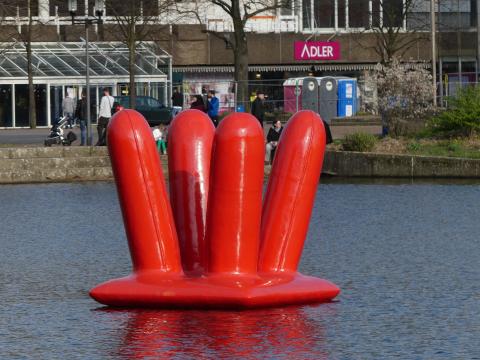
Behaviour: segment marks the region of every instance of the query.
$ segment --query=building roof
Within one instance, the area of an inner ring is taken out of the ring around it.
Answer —
[[[32,43],[32,56],[33,74],[37,81],[41,78],[57,83],[77,79],[84,79],[86,75],[86,55],[85,42],[46,42],[42,43]],[[90,76],[93,84],[97,80],[112,79],[128,81],[129,74],[128,67],[128,49],[123,43],[115,42],[89,42],[89,50]],[[137,81],[165,81],[167,76],[158,68],[167,66],[172,57],[161,49],[155,47],[153,43],[144,42],[137,45],[137,55],[136,73]],[[15,79],[27,79],[27,52],[24,44],[20,42],[0,44],[0,78],[3,82]]]

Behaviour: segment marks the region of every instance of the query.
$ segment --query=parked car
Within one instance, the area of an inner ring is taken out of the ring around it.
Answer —
[[[144,116],[150,126],[156,126],[160,124],[169,124],[172,119],[172,108],[167,107],[158,100],[152,97],[146,96],[137,96],[135,102],[136,104],[135,109]],[[114,106],[115,112],[119,107],[126,108],[130,108],[130,96],[114,96],[115,102]]]

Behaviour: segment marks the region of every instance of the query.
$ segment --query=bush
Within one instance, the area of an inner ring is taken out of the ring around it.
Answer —
[[[461,136],[461,137],[470,136],[480,132],[480,87],[475,87],[469,86],[460,90],[455,97],[449,98],[448,102],[449,106],[447,110],[432,118],[428,123],[428,127],[432,135],[447,138]]]
[[[378,140],[374,135],[363,133],[353,133],[355,134],[350,134],[346,136],[342,143],[343,150],[347,151],[368,152],[372,151],[374,147]]]
[[[218,118],[218,122],[222,121],[225,117],[231,114],[233,112],[225,111],[223,113],[219,114]]]
[[[393,137],[411,135],[420,131],[425,127],[426,119],[430,118],[433,108],[432,104],[433,90],[430,74],[424,69],[416,69],[410,68],[405,64],[401,64],[398,59],[394,59],[387,65],[376,65],[376,73],[379,111],[382,115],[383,126],[388,129],[388,134]]]

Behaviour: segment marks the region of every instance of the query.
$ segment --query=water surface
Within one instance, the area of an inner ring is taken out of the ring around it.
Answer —
[[[374,359],[392,358],[413,359],[480,359],[480,206],[480,186],[476,184],[369,184],[328,183],[320,185],[301,265],[301,272],[329,279],[341,287],[342,293],[335,303],[245,311],[113,310],[102,307],[88,297],[87,290],[101,282],[130,273],[130,259],[114,185],[110,183],[82,183],[76,184],[23,185],[0,186],[0,359],[141,359],[145,358],[212,359],[224,358],[247,359]]]

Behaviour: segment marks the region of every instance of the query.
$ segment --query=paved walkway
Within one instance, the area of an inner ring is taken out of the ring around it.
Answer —
[[[48,135],[50,130],[46,128],[39,129],[4,129],[0,130],[0,147],[15,146],[43,146],[44,140]],[[381,134],[381,126],[332,126],[331,129],[332,135],[334,139],[340,139],[349,133],[361,132],[373,134]],[[78,139],[73,145],[79,145],[80,141],[80,132],[79,128],[72,129],[76,134]],[[96,126],[93,126],[94,142],[95,144],[97,140],[97,133]],[[268,131],[269,127],[265,127],[265,133]],[[65,134],[72,130],[66,129]]]

